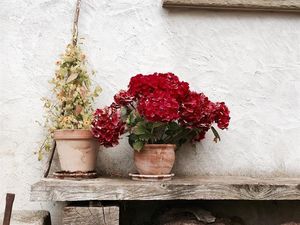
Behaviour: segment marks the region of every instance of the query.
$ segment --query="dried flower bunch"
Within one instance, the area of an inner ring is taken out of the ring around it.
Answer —
[[[61,60],[56,62],[57,68],[54,78],[50,82],[53,86],[52,93],[53,91],[53,99],[43,98],[44,104],[46,111],[45,126],[49,133],[38,151],[39,155],[39,159],[41,159],[43,150],[49,151],[52,143],[53,132],[57,129],[90,129],[91,121],[92,121],[93,109],[92,105],[95,97],[97,97],[101,91],[101,89],[98,85],[93,91],[91,85],[91,79],[86,66],[86,57],[82,52],[78,45],[68,44],[65,53],[62,55]]]
[[[215,136],[215,141],[220,140],[220,136],[212,124],[215,122],[220,129],[225,129],[228,127],[230,118],[228,109],[224,102],[213,103],[202,93],[191,91],[187,82],[180,81],[178,77],[171,73],[153,73],[155,74],[145,75],[139,74],[131,78],[127,91],[122,90],[114,96],[114,101],[110,106],[103,109],[97,109],[94,115],[94,119],[92,123],[92,132],[102,145],[109,147],[117,145],[121,135],[127,132],[129,133],[129,143],[135,150],[140,151],[146,143],[151,144],[175,144],[179,147],[184,143],[188,141],[194,142],[202,140],[205,136],[206,132],[211,129]]]

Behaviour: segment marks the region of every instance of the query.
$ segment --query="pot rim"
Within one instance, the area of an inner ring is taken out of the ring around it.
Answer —
[[[157,147],[172,147],[176,148],[176,145],[174,144],[145,144],[144,147],[156,148]]]
[[[94,137],[91,131],[92,130],[86,129],[59,129],[54,131],[54,136],[52,137],[56,140],[71,140],[88,139],[94,139]]]

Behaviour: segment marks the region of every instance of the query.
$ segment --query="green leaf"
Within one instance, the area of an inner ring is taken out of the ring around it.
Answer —
[[[131,125],[133,121],[133,112],[131,112],[128,117],[126,121],[127,126],[128,125]]]
[[[214,140],[214,142],[218,143],[216,142],[221,141],[221,139],[216,129],[212,126],[211,129],[215,137]]]
[[[127,111],[125,107],[122,107],[121,110],[121,118],[123,122],[126,122],[128,117],[127,115]]]
[[[134,150],[139,151],[143,148],[144,144],[144,143],[140,141],[137,141],[133,143],[133,146]]]
[[[172,122],[168,124],[168,130],[175,130],[175,131],[181,128],[178,123],[174,122]]]
[[[148,133],[146,127],[145,128],[145,123],[143,122],[138,122],[136,126],[134,127],[133,132],[134,134],[139,135]]]
[[[145,133],[147,134],[144,134],[138,135],[138,139],[144,141],[146,144],[151,137],[151,134]]]
[[[154,122],[152,125],[153,128],[157,128],[162,126],[166,124],[162,122]]]
[[[135,128],[134,126],[133,133],[137,135],[142,135],[146,133],[146,129],[142,126],[136,126]]]
[[[128,141],[131,147],[133,147],[133,144],[137,138],[138,137],[134,134],[130,134],[129,136],[128,134]]]

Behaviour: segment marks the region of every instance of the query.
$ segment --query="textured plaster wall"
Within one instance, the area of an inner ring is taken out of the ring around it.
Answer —
[[[230,108],[232,117],[230,129],[221,133],[222,141],[216,145],[211,134],[194,149],[186,146],[177,152],[177,159],[174,171],[178,174],[199,174],[267,176],[300,176],[300,44],[300,14],[213,12],[193,10],[174,10],[170,11],[162,9],[160,0],[102,0],[83,0],[80,21],[80,33],[84,40],[83,48],[88,57],[91,67],[97,71],[95,82],[101,85],[104,91],[96,105],[100,107],[110,103],[115,92],[126,87],[130,77],[138,73],[166,72],[172,71],[191,84],[192,89],[205,92],[213,101],[224,100]],[[13,192],[17,194],[15,208],[43,208],[53,210],[55,217],[60,217],[55,204],[29,202],[30,185],[42,177],[43,162],[38,162],[34,152],[43,136],[43,130],[34,122],[42,119],[42,104],[39,98],[50,95],[48,81],[53,75],[56,61],[70,39],[75,0],[0,0],[0,7],[0,144],[0,211],[4,208],[5,192]],[[134,171],[132,160],[132,152],[125,137],[120,146],[113,149],[102,149],[99,155],[99,170],[104,173],[127,175],[129,171]]]

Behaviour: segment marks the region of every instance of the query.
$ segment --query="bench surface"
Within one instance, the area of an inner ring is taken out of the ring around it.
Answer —
[[[300,178],[261,178],[239,177],[223,177],[175,177],[172,181],[149,182],[133,181],[127,178],[101,178],[80,180],[45,178],[31,186],[31,201],[75,201],[98,200],[300,200]]]

